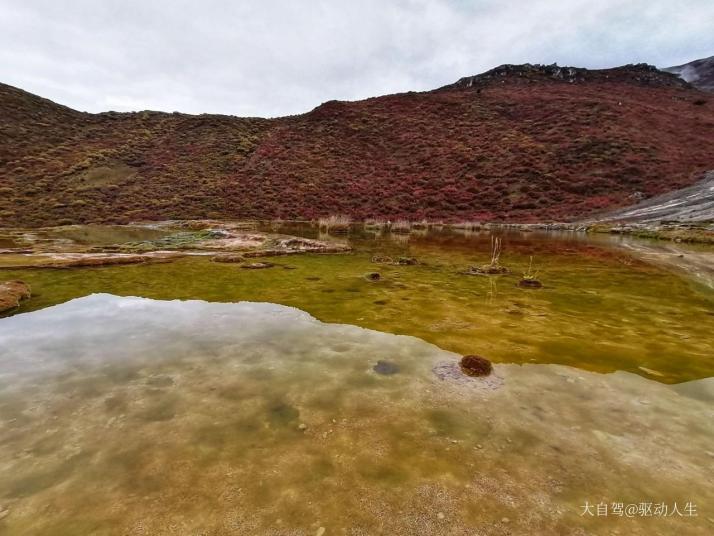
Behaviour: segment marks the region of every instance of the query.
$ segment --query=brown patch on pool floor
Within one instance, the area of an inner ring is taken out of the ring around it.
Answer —
[[[383,375],[391,375],[395,374],[399,372],[399,366],[395,363],[388,361],[384,360],[380,360],[373,366],[373,370],[378,374]]]

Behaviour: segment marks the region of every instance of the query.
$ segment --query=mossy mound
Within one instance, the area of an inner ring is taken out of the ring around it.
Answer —
[[[460,367],[463,373],[469,376],[486,376],[490,375],[493,369],[491,362],[485,358],[477,355],[466,355],[461,358]]]

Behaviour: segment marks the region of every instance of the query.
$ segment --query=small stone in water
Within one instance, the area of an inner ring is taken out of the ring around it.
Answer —
[[[414,265],[418,264],[418,262],[416,258],[408,257],[399,257],[397,261],[396,260],[396,264],[401,265]]]
[[[541,282],[535,279],[531,278],[524,278],[519,281],[518,286],[522,288],[542,288],[542,285],[543,286]]]
[[[220,255],[216,256],[211,259],[213,262],[224,263],[240,263],[244,262],[245,258],[241,255],[227,254],[229,255]]]
[[[305,423],[300,423],[298,427],[299,430],[303,431],[307,430],[308,427],[307,426]]]
[[[326,530],[325,527],[319,527],[316,532],[316,536],[322,536],[324,535]]]
[[[253,263],[245,264],[241,266],[241,268],[248,269],[263,269],[270,268],[276,265],[272,264],[274,263],[266,262],[255,262]]]
[[[381,275],[379,273],[375,272],[371,272],[366,274],[365,273],[365,278],[370,281],[378,281],[381,279]]]
[[[375,366],[374,364],[373,370],[377,373],[383,375],[391,375],[395,374],[399,371],[399,367],[394,363],[387,361],[383,360],[379,360]]]

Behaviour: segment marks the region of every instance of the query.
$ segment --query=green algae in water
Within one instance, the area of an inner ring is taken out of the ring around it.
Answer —
[[[580,517],[585,500],[693,502],[703,508],[714,501],[702,458],[714,439],[711,415],[714,391],[711,379],[681,384],[677,389],[627,373],[601,374],[555,365],[496,365],[494,375],[501,383],[469,378],[442,381],[431,371],[437,364],[458,362],[459,357],[413,337],[397,336],[343,324],[326,324],[297,309],[266,303],[209,303],[94,295],[0,321],[0,461],[0,504],[9,512],[0,522],[5,534],[189,534],[315,534],[320,526],[336,534],[498,534],[506,527],[512,534],[603,533],[625,522],[628,535],[650,535],[655,522],[659,534],[709,534],[706,517],[689,518],[600,520]],[[398,366],[398,372],[386,376],[375,373],[375,364],[386,359]]]
[[[127,296],[135,295],[159,299],[200,299],[219,302],[267,301],[301,308],[323,321],[354,324],[391,333],[415,336],[457,353],[483,355],[495,362],[564,364],[598,372],[629,371],[669,384],[712,376],[714,372],[714,294],[713,290],[588,239],[565,239],[552,236],[505,234],[502,261],[514,275],[490,277],[466,276],[460,274],[467,266],[488,262],[489,234],[435,233],[395,239],[353,234],[354,253],[345,255],[304,255],[276,258],[277,267],[264,270],[241,270],[238,265],[213,263],[204,257],[188,257],[171,263],[68,270],[3,270],[3,277],[26,280],[33,288],[34,299],[24,302],[18,312],[30,311],[100,291]],[[533,255],[544,289],[524,289],[516,287],[520,273],[527,269]],[[417,258],[422,264],[414,266],[396,266],[371,263],[374,255]],[[288,228],[284,231],[318,237],[314,228]],[[379,271],[381,281],[366,281],[364,273]]]
[[[71,240],[79,244],[97,246],[107,246],[120,243],[161,239],[173,231],[169,229],[160,229],[147,226],[131,225],[110,225],[88,224],[86,225],[75,225],[46,229],[43,234],[51,238]]]

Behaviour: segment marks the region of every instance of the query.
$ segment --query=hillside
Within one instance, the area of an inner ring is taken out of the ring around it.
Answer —
[[[0,226],[32,226],[63,223],[106,222],[176,218],[311,218],[332,214],[348,214],[356,218],[537,221],[573,219],[696,183],[714,164],[714,98],[676,77],[643,64],[597,71],[553,66],[504,66],[433,91],[392,95],[353,102],[328,102],[303,115],[272,119],[153,112],[88,114],[75,111],[0,83]]]
[[[704,91],[714,92],[714,56],[697,60],[681,65],[663,69],[663,71],[675,74],[695,87]]]

